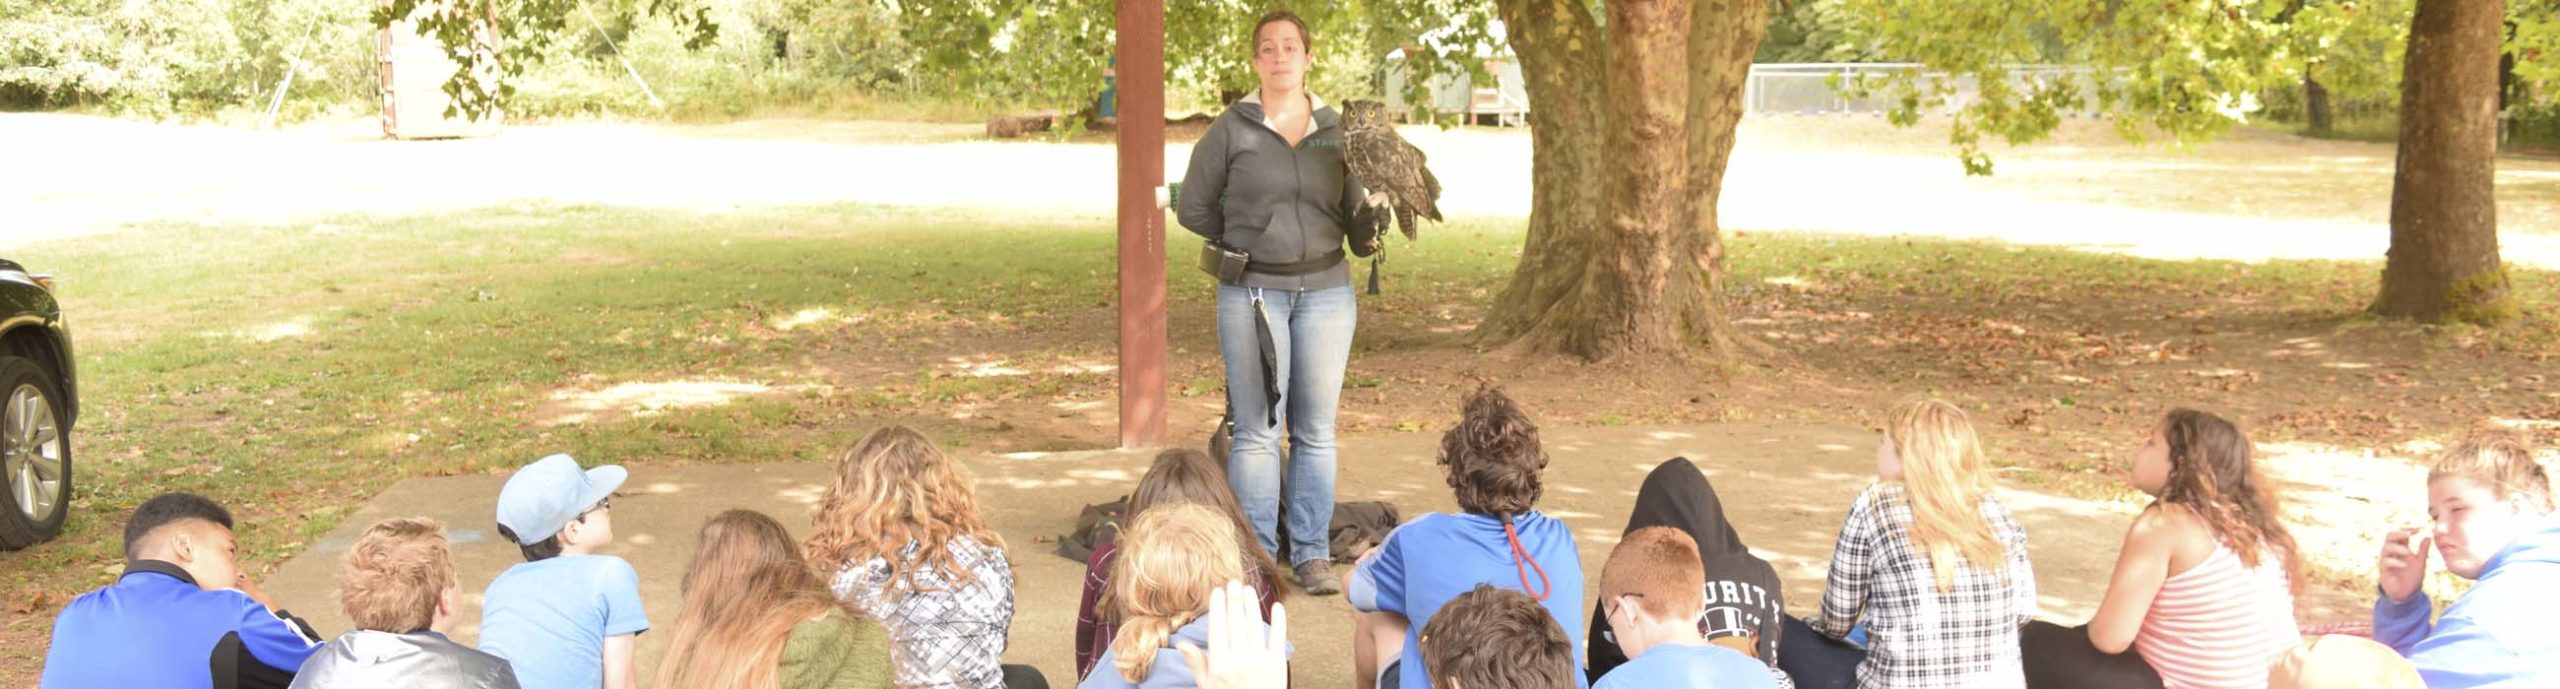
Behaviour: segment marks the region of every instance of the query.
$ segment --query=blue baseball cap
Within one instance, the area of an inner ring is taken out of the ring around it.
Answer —
[[[520,469],[509,478],[502,489],[496,504],[496,521],[514,533],[520,545],[533,545],[554,536],[569,523],[609,496],[626,481],[628,474],[624,468],[612,464],[583,470],[575,459],[565,454],[552,454]]]

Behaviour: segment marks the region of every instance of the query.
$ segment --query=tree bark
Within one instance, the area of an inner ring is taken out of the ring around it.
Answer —
[[[1601,142],[1609,121],[1603,102],[1605,83],[1590,80],[1601,71],[1604,40],[1597,21],[1583,3],[1528,0],[1496,0],[1496,11],[1506,27],[1507,40],[1521,63],[1525,92],[1535,108],[1532,121],[1532,208],[1520,263],[1474,337],[1487,344],[1519,344],[1532,348],[1554,348],[1552,342],[1533,342],[1530,333],[1544,329],[1553,337],[1550,315],[1581,280],[1589,245],[1603,223]]]
[[[1532,216],[1520,266],[1475,337],[1519,350],[1559,352],[1598,362],[1624,355],[1765,352],[1732,328],[1722,302],[1722,246],[1715,207],[1741,113],[1741,99],[1751,57],[1768,27],[1766,0],[1615,0],[1609,3],[1605,45],[1595,20],[1582,2],[1497,1],[1534,104]]]
[[[1772,20],[1772,4],[1766,0],[1695,0],[1688,57],[1692,76],[1689,105],[1688,156],[1692,169],[1686,212],[1692,231],[1687,234],[1693,245],[1685,252],[1695,267],[1684,273],[1703,283],[1697,311],[1688,315],[1690,332],[1703,333],[1715,352],[1765,354],[1772,351],[1761,341],[1740,335],[1731,322],[1724,299],[1724,245],[1718,208],[1722,185],[1746,104],[1744,100],[1751,66]]]
[[[2398,151],[2391,211],[2391,244],[2375,309],[2380,314],[2432,321],[2498,322],[2518,315],[2510,284],[2498,256],[2494,186],[2503,0],[2419,0],[2410,30],[2404,72]]]
[[[2316,135],[2328,135],[2334,131],[2334,122],[2329,91],[2307,70],[2303,76],[2305,99],[2305,110],[2309,133]]]

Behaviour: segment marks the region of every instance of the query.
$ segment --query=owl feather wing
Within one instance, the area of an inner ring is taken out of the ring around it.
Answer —
[[[1369,190],[1385,193],[1402,233],[1411,240],[1417,237],[1418,217],[1438,221],[1442,218],[1436,204],[1440,189],[1438,181],[1425,164],[1426,156],[1421,150],[1389,128],[1364,132],[1347,140],[1346,160],[1359,182]]]

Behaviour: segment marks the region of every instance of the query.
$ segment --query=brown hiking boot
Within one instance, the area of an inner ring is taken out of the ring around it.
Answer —
[[[1299,564],[1295,568],[1295,573],[1299,587],[1305,592],[1312,595],[1333,595],[1341,593],[1342,587],[1341,583],[1332,572],[1329,560],[1319,559]]]

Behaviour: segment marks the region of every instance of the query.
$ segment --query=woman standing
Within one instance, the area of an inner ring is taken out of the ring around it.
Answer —
[[[1339,583],[1330,571],[1329,521],[1333,511],[1336,471],[1335,418],[1356,323],[1356,304],[1345,254],[1346,238],[1363,257],[1375,251],[1381,214],[1371,212],[1344,161],[1338,112],[1307,90],[1311,38],[1304,21],[1286,10],[1267,14],[1254,25],[1254,66],[1261,88],[1226,108],[1194,147],[1177,206],[1180,224],[1210,241],[1212,250],[1244,254],[1220,273],[1217,320],[1234,431],[1228,464],[1230,480],[1263,548],[1278,558],[1285,469],[1288,557],[1301,588],[1316,595],[1339,593]],[[1284,465],[1278,444],[1285,424],[1290,447]]]

